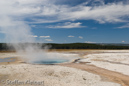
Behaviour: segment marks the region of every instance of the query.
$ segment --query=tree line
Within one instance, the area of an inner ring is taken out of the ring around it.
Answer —
[[[106,45],[101,44],[97,44],[83,43],[71,43],[67,44],[46,44],[52,47],[49,48],[52,49],[129,49],[129,46],[116,45],[112,45],[104,44]]]
[[[43,50],[44,48],[53,49],[129,49],[129,46],[121,45],[117,45],[103,44],[97,44],[83,43],[75,43],[63,44],[49,43],[43,44],[45,43],[22,43],[18,45],[22,46],[23,49],[27,47],[26,46],[30,45],[34,46],[35,45],[40,46]],[[7,46],[7,44],[5,43],[0,43],[0,51],[8,51],[12,50],[13,52],[14,48],[13,46]],[[14,43],[13,45],[15,45]]]

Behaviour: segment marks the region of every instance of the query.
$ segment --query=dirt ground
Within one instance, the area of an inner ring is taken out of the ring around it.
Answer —
[[[103,80],[108,81],[109,81],[121,84],[123,86],[129,86],[129,77],[128,75],[124,75],[124,74],[113,71],[108,70],[103,68],[97,67],[97,66],[84,63],[61,63],[63,64],[59,64],[59,66],[63,66],[75,68],[87,71],[88,72],[96,74],[101,76]],[[67,53],[72,53],[79,54],[79,55],[82,59],[84,55],[86,55],[94,53],[102,53],[110,51],[108,49],[107,51],[101,50],[50,50],[47,52],[52,52]],[[21,60],[17,58],[16,57],[14,62],[0,62],[0,65],[7,65],[14,64],[18,64],[24,61],[19,61]],[[6,52],[1,52],[4,53]],[[8,53],[7,51],[6,53]],[[2,78],[1,76],[0,78]]]
[[[84,64],[78,63],[80,64],[74,63],[71,63],[67,64],[61,64],[59,65],[64,66],[71,67],[81,69],[89,72],[97,74],[105,78],[106,78],[106,80],[115,82],[121,84],[123,86],[129,86],[129,76],[121,74],[122,73],[119,73],[112,71],[97,67],[93,65]]]

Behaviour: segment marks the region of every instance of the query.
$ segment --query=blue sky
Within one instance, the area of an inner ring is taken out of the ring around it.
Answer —
[[[8,25],[7,23],[11,22],[12,21],[25,23],[23,24],[32,29],[29,30],[33,33],[32,37],[36,39],[37,42],[52,43],[73,43],[77,42],[88,43],[129,43],[129,1],[127,0],[26,0],[14,0],[11,2],[8,0],[3,0],[4,6],[0,11],[2,10],[3,14],[0,14],[1,23],[0,26],[2,29],[3,25],[2,21],[3,15],[7,15],[10,19],[10,21],[8,22],[4,22]],[[1,29],[0,33],[0,42],[5,42],[5,36],[6,30],[4,33]],[[8,12],[4,11],[3,12],[4,8],[11,8],[8,10],[14,10]],[[22,24],[17,23],[20,25]]]

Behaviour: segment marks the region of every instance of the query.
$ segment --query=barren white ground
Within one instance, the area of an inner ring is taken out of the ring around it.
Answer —
[[[7,65],[9,66],[1,65],[0,67],[1,71],[0,69],[0,74],[9,75],[9,80],[13,80],[11,81],[18,79],[16,80],[23,81],[29,80],[34,81],[32,80],[39,81],[44,81],[44,86],[120,86],[120,85],[115,83],[109,82],[101,81],[101,77],[100,76],[77,69],[65,67],[57,66],[51,66],[39,65],[23,64],[20,64],[16,65]],[[8,84],[7,82],[6,84]]]
[[[107,69],[108,70],[114,71],[127,75],[129,75],[129,50],[114,50],[110,51],[112,50],[108,51],[107,50],[102,52],[105,52],[103,53],[93,54],[89,54],[84,56],[84,59],[79,60],[79,62],[90,62],[89,64],[95,65],[95,66]]]
[[[44,86],[121,86],[121,85],[116,83],[105,81],[103,81],[101,77],[98,75],[84,71],[77,69],[73,68],[65,67],[54,65],[36,65],[21,63],[17,64],[3,65],[0,65],[0,75],[4,75],[8,77],[6,78],[5,76],[4,81],[5,82],[3,83],[8,84],[6,81],[7,79],[12,81],[16,80],[23,81],[29,80],[33,81],[44,81]],[[16,54],[7,54],[2,53],[1,56],[2,58],[7,57],[9,57],[14,55]],[[25,85],[24,83],[24,86],[28,86],[30,85]],[[66,57],[68,55],[67,53]],[[1,85],[2,83],[2,82],[0,83]],[[0,80],[2,80],[1,78]],[[9,84],[8,86],[10,86]],[[13,86],[15,86],[14,84]],[[20,86],[22,86],[21,84]]]

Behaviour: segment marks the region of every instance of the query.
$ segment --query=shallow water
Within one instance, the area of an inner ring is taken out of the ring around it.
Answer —
[[[2,58],[2,60],[0,57],[0,62],[14,62],[15,61],[14,57],[10,57],[6,58]]]
[[[48,60],[36,61],[33,63],[38,64],[54,64],[67,62],[70,60],[58,59],[52,59],[50,60],[49,58]]]

